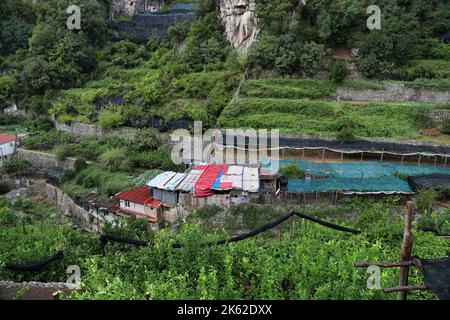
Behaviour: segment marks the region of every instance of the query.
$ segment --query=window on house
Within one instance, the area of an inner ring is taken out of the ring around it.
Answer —
[[[125,201],[125,205],[126,207],[130,207],[130,202],[129,201]]]

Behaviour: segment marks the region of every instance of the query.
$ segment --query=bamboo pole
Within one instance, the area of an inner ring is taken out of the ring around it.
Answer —
[[[413,202],[409,200],[406,204],[404,215],[405,219],[404,230],[403,242],[402,246],[401,259],[402,262],[411,262],[411,255],[413,243],[413,238],[411,230],[412,226],[413,212]],[[404,287],[408,285],[409,266],[402,266],[400,269],[399,287]],[[397,296],[397,300],[407,300],[407,291],[400,291]]]

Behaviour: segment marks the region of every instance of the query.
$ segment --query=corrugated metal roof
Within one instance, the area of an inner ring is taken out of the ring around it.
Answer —
[[[258,168],[248,167],[244,167],[243,174],[243,189],[244,191],[253,192],[258,192],[259,190],[259,172]]]
[[[188,192],[192,191],[193,188],[195,184],[198,180],[203,172],[203,170],[191,170],[180,183],[175,189],[177,191]]]
[[[163,189],[169,191],[174,191],[176,188],[183,180],[186,176],[188,174],[184,173],[178,173],[175,175],[165,184]]]
[[[204,169],[202,174],[197,182],[194,187],[194,196],[199,197],[207,197],[213,194],[211,190],[212,187],[216,181],[218,177],[224,173],[226,174],[227,169],[227,165],[207,165]]]
[[[8,142],[16,141],[16,137],[15,135],[11,135],[1,132],[0,133],[0,145],[3,144],[10,143]]]
[[[176,175],[176,172],[168,171],[166,172],[164,172],[157,176],[153,179],[147,183],[147,186],[154,188],[162,189],[167,182],[173,177]]]
[[[226,191],[224,190],[238,189],[242,189],[243,173],[244,166],[231,166],[227,168],[227,172],[220,177],[220,181],[218,182],[213,185],[212,189],[217,190],[221,190]]]
[[[149,189],[146,187],[142,187],[131,190],[122,192],[116,194],[116,198],[133,202],[141,204],[145,204],[147,202],[152,200],[153,199]]]

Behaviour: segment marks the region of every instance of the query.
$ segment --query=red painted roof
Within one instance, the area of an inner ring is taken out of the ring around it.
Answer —
[[[145,187],[142,187],[131,190],[118,193],[116,195],[117,198],[123,200],[130,201],[141,204],[144,204],[148,202],[153,200],[153,198],[148,187],[144,186]]]
[[[16,141],[16,137],[15,135],[11,135],[1,132],[0,133],[0,145],[3,144],[10,143],[8,142]]]
[[[211,188],[218,177],[221,173],[226,174],[227,169],[227,165],[207,165],[206,167],[202,166],[197,166],[195,170],[204,170],[200,177],[196,183],[194,187],[194,197],[207,197],[212,195],[213,193],[211,190]]]

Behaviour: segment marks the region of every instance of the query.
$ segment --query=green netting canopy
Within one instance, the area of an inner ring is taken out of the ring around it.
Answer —
[[[289,179],[288,184],[288,192],[295,193],[304,193],[336,191],[363,192],[396,193],[414,193],[409,183],[399,177],[399,175],[412,176],[419,175],[442,174],[450,174],[450,168],[430,165],[419,165],[403,164],[392,162],[378,162],[374,161],[356,162],[334,163],[318,163],[299,160],[280,160],[280,167],[284,167],[292,163],[296,163],[298,168],[305,171],[308,176],[317,176],[317,178],[295,179]]]

